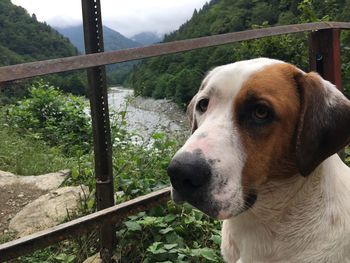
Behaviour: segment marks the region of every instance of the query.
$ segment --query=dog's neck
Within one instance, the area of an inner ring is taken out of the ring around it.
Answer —
[[[307,177],[296,175],[288,179],[266,183],[258,193],[258,199],[252,208],[225,223],[232,226],[234,239],[245,258],[266,258],[262,262],[271,262],[280,260],[276,256],[277,250],[285,252],[284,256],[292,256],[293,251],[314,250],[318,243],[314,240],[325,240],[323,245],[338,246],[330,237],[350,234],[350,225],[348,221],[350,214],[350,208],[344,212],[343,207],[349,207],[350,197],[350,182],[345,178],[350,176],[350,170],[340,159],[336,154],[326,160],[311,174]]]
[[[343,192],[340,196],[338,193],[340,189],[344,188],[347,183],[344,177],[350,176],[350,170],[340,159],[337,155],[333,155],[320,164],[309,176],[305,177],[297,174],[287,179],[274,180],[266,183],[262,186],[258,193],[258,198],[254,207],[246,212],[252,216],[269,221],[273,219],[277,220],[282,217],[287,216],[286,213],[298,213],[293,209],[300,209],[303,215],[305,215],[305,211],[301,207],[308,207],[317,206],[316,210],[320,210],[322,204],[326,205],[330,202],[336,201],[335,199],[343,197]],[[310,211],[314,211],[312,208]]]

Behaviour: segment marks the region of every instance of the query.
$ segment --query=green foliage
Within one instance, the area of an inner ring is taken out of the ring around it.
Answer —
[[[4,46],[3,47],[0,43],[0,65],[9,65],[23,63],[24,61],[23,57],[18,54],[15,52]]]
[[[350,166],[350,146],[349,146],[345,148],[345,161],[348,166]]]
[[[65,152],[73,152],[78,149],[85,151],[90,150],[91,136],[91,127],[88,115],[84,110],[85,103],[81,98],[71,95],[65,95],[57,89],[42,82],[37,82],[30,89],[28,98],[21,101],[18,101],[16,105],[8,106],[7,111],[6,119],[9,125],[16,128],[21,132],[27,133],[36,138],[44,140],[54,146],[61,146]]]
[[[302,23],[317,22],[318,20],[317,15],[313,6],[312,0],[304,0],[298,4],[298,8],[301,12],[300,20]]]
[[[235,60],[250,59],[256,57],[266,57],[283,60],[298,66],[299,67],[304,70],[308,70],[308,51],[305,47],[307,46],[307,35],[303,34],[297,35],[286,35],[269,37],[245,42],[242,43],[238,46],[236,46],[234,54],[236,55]]]
[[[24,8],[14,5],[8,0],[0,0],[0,66],[4,66],[21,63],[49,59],[63,57],[73,56],[78,54],[77,50],[69,41],[69,40],[61,35],[55,30],[45,23],[38,22],[34,14],[30,16]],[[86,94],[86,76],[81,72],[68,72],[44,77],[44,79],[68,92],[82,95]],[[11,100],[16,94],[0,94],[0,101]],[[17,87],[7,87],[15,90]],[[23,89],[25,85],[20,86]],[[19,86],[18,82],[15,86]]]
[[[7,171],[17,174],[24,175],[33,175],[42,174],[55,171],[69,167],[72,165],[72,159],[64,156],[59,148],[50,146],[47,142],[33,138],[32,134],[19,134],[17,129],[10,128],[4,121],[3,116],[0,116],[0,138],[1,136],[0,145],[0,170]]]
[[[177,141],[171,139],[164,133],[156,133],[152,135],[152,146],[146,144],[140,136],[133,136],[130,134],[124,134],[118,133],[114,141],[113,153],[113,164],[115,171],[115,189],[118,194],[117,199],[118,202],[122,202],[127,200],[159,189],[169,185],[169,180],[165,171],[169,162],[179,145]],[[135,141],[139,138],[138,142]]]
[[[134,89],[137,94],[159,98],[167,98],[173,100],[182,106],[186,105],[199,88],[201,80],[207,71],[216,66],[225,64],[244,59],[248,59],[262,56],[279,59],[298,65],[304,70],[308,70],[308,46],[306,34],[295,34],[291,35],[271,37],[234,44],[192,51],[184,53],[148,59],[135,68],[128,80],[128,84]],[[216,0],[206,4],[202,9],[194,12],[192,18],[175,31],[165,36],[165,42],[244,30],[253,28],[295,23],[337,20],[349,21],[350,17],[349,0],[295,0],[291,1],[281,0],[246,1]],[[345,33],[347,37],[343,37],[343,43],[342,56],[344,85],[346,93],[350,91],[349,77],[350,65],[350,41],[349,34]]]
[[[92,254],[96,253],[97,249],[97,242],[96,244],[97,236],[97,231],[93,231],[86,235],[74,238],[68,242],[64,241],[53,246],[48,247],[44,249],[36,251],[30,255],[21,257],[10,262],[14,263],[68,263],[83,262],[86,258]]]
[[[0,45],[4,46],[8,49],[23,57],[23,59],[27,61],[70,56],[77,54],[77,50],[71,45],[69,41],[45,23],[38,22],[34,16],[30,16],[24,8],[14,5],[8,0],[2,0],[0,3]],[[5,65],[3,60],[0,64]]]
[[[165,98],[172,99],[178,104],[183,107],[186,105],[197,91],[204,76],[207,70],[219,65],[241,60],[259,57],[269,57],[288,61],[306,70],[308,64],[306,42],[307,44],[307,36],[302,34],[297,35],[288,35],[278,36],[249,41],[236,44],[193,51],[186,53],[150,59],[140,67],[136,69],[131,77],[131,82],[137,94],[159,98]],[[263,27],[267,27],[266,23]]]
[[[71,93],[77,95],[87,95],[87,83],[86,72],[83,70],[79,71],[75,71],[74,73],[70,72],[66,72],[55,74],[48,75],[44,77],[39,79],[37,78],[39,82],[42,79],[46,82],[50,83],[54,86],[59,88],[62,91],[67,93]]]
[[[153,208],[149,211],[130,217],[117,227],[117,248],[116,255],[123,262],[222,262],[219,250],[220,240],[220,223],[209,218],[197,210],[193,210],[187,205],[182,207],[176,206],[171,201],[167,205]],[[137,133],[127,131],[125,118],[127,109],[111,115],[113,146],[113,158],[115,193],[116,202],[120,203],[169,185],[169,180],[165,171],[170,159],[178,148],[180,141],[169,138],[166,133],[154,133],[149,141]],[[84,183],[94,189],[94,175],[91,156],[82,155],[77,165],[72,171],[72,175],[66,183],[70,184]],[[94,199],[89,199],[85,204],[87,211],[91,211],[94,206]],[[64,255],[71,255],[67,250]]]
[[[60,149],[55,147],[51,147],[45,142],[41,140],[36,140],[29,136],[21,136],[16,134],[13,130],[3,127],[0,131],[1,140],[0,143],[0,170],[7,171],[17,174],[24,175],[34,175],[57,171],[66,167],[70,167],[72,161],[61,153]]]
[[[30,90],[30,96],[25,100],[21,101],[15,106],[7,107],[7,123],[1,133],[3,139],[0,143],[0,158],[7,157],[10,161],[4,169],[14,166],[14,162],[22,159],[21,150],[28,155],[26,162],[47,169],[56,169],[71,168],[71,177],[66,180],[65,185],[73,185],[84,184],[89,186],[92,195],[86,197],[82,204],[80,214],[95,212],[95,202],[93,196],[95,185],[95,179],[93,157],[90,147],[86,152],[86,147],[79,140],[71,139],[82,135],[80,130],[76,130],[65,122],[68,121],[77,124],[82,122],[82,112],[86,106],[80,99],[71,95],[64,95],[56,89],[43,83],[39,83]],[[168,204],[131,216],[118,226],[117,232],[118,242],[116,253],[123,262],[222,262],[219,250],[220,240],[220,223],[209,218],[199,211],[191,209],[188,205],[181,207],[169,202]],[[173,139],[167,134],[159,132],[153,134],[150,139],[142,137],[139,133],[127,131],[126,108],[111,115],[112,136],[113,144],[113,160],[116,203],[120,203],[169,185],[169,180],[165,170],[169,161],[181,143],[181,138]],[[87,257],[97,252],[98,242],[95,232],[87,237],[78,237],[72,240],[36,252],[29,256],[19,258],[16,262],[80,262]],[[60,151],[63,147],[49,146],[56,144],[60,145],[67,140],[62,133],[68,129],[76,135],[68,138],[74,151],[65,151],[65,157]],[[35,167],[28,166],[25,174],[34,174]],[[23,169],[21,161],[14,172]],[[61,167],[49,167],[55,164]],[[53,140],[58,136],[60,140]],[[58,162],[61,156],[62,163]]]
[[[128,62],[120,63],[106,66],[107,84],[110,86],[115,86],[122,85],[126,80],[131,70],[133,69],[134,65],[138,64],[140,62],[138,61],[130,61]]]
[[[197,210],[193,209],[187,205],[180,207],[170,202],[166,205],[161,207],[156,207],[147,212],[142,212],[136,215],[131,216],[118,227],[117,235],[118,245],[118,258],[123,262],[179,262],[223,262],[220,255],[219,248],[221,242],[220,233],[221,223],[211,219]],[[132,242],[137,239],[140,242]]]
[[[12,104],[28,95],[28,91],[31,85],[30,84],[28,80],[23,80],[19,82],[7,82],[2,84],[0,91],[0,106],[3,106],[8,104]]]

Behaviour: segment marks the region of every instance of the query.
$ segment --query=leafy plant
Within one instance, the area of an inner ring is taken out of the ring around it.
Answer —
[[[13,263],[62,263],[83,262],[87,257],[92,255],[98,252],[97,233],[97,231],[93,231],[92,233],[72,239],[68,241],[64,241],[40,250],[36,251],[30,255],[20,257],[9,262]]]
[[[34,134],[20,134],[18,130],[10,127],[6,124],[0,115],[0,138],[1,136],[0,145],[0,170],[8,171],[20,175],[35,175],[42,174],[68,168],[71,167],[74,161],[72,157],[68,157],[61,152],[60,148],[51,146],[43,140],[34,138]]]
[[[168,164],[176,149],[178,144],[175,140],[171,139],[163,133],[156,133],[152,135],[152,146],[148,145],[140,136],[136,137],[139,139],[140,144],[135,142],[135,137],[124,138],[123,137],[122,133],[118,133],[120,137],[116,137],[113,149],[113,162],[115,178],[115,190],[117,194],[117,202],[122,202],[127,200],[159,189],[168,185],[169,181],[165,171]]]
[[[90,120],[85,108],[85,103],[81,98],[71,95],[63,95],[63,93],[54,87],[41,81],[34,83],[30,90],[28,98],[17,102],[17,104],[8,106],[7,111],[6,119],[9,125],[16,128],[21,132],[25,133],[39,139],[43,139],[52,145],[61,147],[66,152],[72,153],[77,150],[89,151],[92,138]]]
[[[142,212],[136,215],[131,216],[118,227],[117,235],[118,245],[118,256],[121,261],[130,262],[222,262],[219,250],[221,241],[220,234],[220,222],[211,219],[200,212],[187,205],[182,207],[176,206],[170,201],[167,205],[154,208],[147,212]],[[132,242],[132,240],[139,240],[139,243]]]

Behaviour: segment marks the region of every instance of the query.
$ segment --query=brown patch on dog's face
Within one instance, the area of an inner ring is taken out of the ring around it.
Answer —
[[[280,64],[267,67],[261,71],[254,74],[244,83],[239,93],[234,102],[234,113],[233,117],[242,137],[242,141],[247,154],[247,158],[242,173],[242,185],[246,196],[250,193],[246,191],[257,190],[258,186],[272,178],[290,177],[298,172],[295,163],[295,134],[300,112],[300,102],[297,84],[294,77],[301,72],[290,64]]]

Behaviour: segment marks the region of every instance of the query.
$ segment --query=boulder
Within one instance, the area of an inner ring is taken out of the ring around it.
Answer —
[[[44,191],[49,191],[58,188],[70,174],[70,170],[63,170],[58,172],[35,176],[21,176],[12,174],[12,173],[0,171],[0,188],[4,187],[8,185],[19,184],[28,184],[37,188]]]
[[[18,232],[17,237],[22,237],[47,228],[52,227],[61,223],[70,215],[71,216],[78,208],[82,200],[90,194],[87,186],[78,186],[74,187],[70,186],[71,187],[63,187],[56,190],[53,190],[46,194],[41,196],[27,205],[11,219],[9,226],[10,231]]]
[[[98,253],[88,258],[84,261],[82,262],[85,263],[102,263],[103,261],[100,256],[100,253]],[[114,255],[113,257],[112,255],[112,262],[122,262],[120,261],[119,261],[118,257]]]
[[[102,263],[102,260],[99,253],[96,254],[86,259],[83,263]]]

